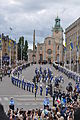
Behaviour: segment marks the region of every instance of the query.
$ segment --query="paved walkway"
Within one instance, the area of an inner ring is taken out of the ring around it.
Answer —
[[[26,110],[34,108],[43,108],[43,102],[45,95],[45,88],[44,86],[44,91],[43,96],[38,95],[40,94],[38,90],[36,101],[34,95],[34,93],[32,94],[31,92],[27,92],[27,90],[22,90],[22,89],[15,86],[11,83],[11,79],[7,76],[5,78],[4,76],[2,83],[0,80],[0,104],[1,102],[4,106],[6,112],[8,109],[9,101],[11,97],[13,97],[15,101],[15,105],[17,109],[17,107],[20,108],[24,108]],[[27,70],[23,70],[23,74],[25,81],[32,81],[33,77],[35,73],[35,68],[38,67],[39,69],[40,65],[39,65],[35,64],[37,65],[32,65],[29,67],[25,69]],[[68,79],[65,75],[60,72],[56,71],[53,67],[54,66],[48,65],[41,65],[43,68],[44,70],[44,68],[48,68],[48,67],[52,69],[54,75],[57,76],[62,74],[65,81],[62,85],[62,90],[65,90],[66,86],[68,83],[69,82],[71,81],[74,87],[75,83],[72,79]],[[52,106],[52,98],[50,98],[50,106]]]

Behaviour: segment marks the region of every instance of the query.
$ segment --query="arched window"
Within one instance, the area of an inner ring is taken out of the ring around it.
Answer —
[[[47,54],[52,54],[52,50],[50,49],[48,49],[47,52]]]
[[[48,44],[49,45],[51,45],[51,41],[49,39]]]
[[[59,50],[59,46],[58,44],[57,50]]]

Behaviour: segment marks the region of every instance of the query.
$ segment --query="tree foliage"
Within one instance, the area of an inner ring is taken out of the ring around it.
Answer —
[[[18,60],[21,60],[21,49],[22,51],[22,61],[24,59],[26,62],[28,58],[27,54],[28,50],[28,43],[26,39],[25,41],[25,45],[24,42],[24,37],[23,36],[19,38],[18,47]]]

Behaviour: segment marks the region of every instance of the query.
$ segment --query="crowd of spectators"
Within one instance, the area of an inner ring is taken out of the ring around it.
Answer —
[[[5,114],[3,108],[1,104],[0,107],[0,120],[80,120],[80,106],[79,97],[79,93],[76,93],[76,91],[73,92],[72,95],[68,93],[69,94],[63,93],[65,92],[61,93],[60,91],[55,91],[55,97],[54,106],[52,107],[51,108],[49,104],[47,104],[45,105],[43,100],[43,108],[38,109],[40,108],[33,109],[33,108],[26,111],[23,108],[19,109],[18,108],[13,110],[9,108],[8,112],[6,113],[8,114]],[[46,97],[49,99],[47,95]]]
[[[10,109],[9,109],[7,114],[5,114],[4,110],[3,112],[3,108],[0,104],[0,120],[80,120],[80,112],[79,103],[76,102],[76,103],[71,104],[70,106],[68,103],[66,107],[64,106],[61,107],[61,105],[57,106],[52,106],[54,107],[50,108],[47,106],[46,105],[45,109],[34,109],[26,111],[22,109],[18,109],[18,108],[14,111]]]

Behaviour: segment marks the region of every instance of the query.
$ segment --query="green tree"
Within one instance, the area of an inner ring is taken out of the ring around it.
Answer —
[[[25,41],[25,45],[24,42],[24,37],[23,36],[19,38],[18,47],[18,60],[21,60],[21,48],[22,50],[22,61],[24,59],[26,62],[28,59],[28,54],[27,56],[28,48],[28,43],[26,39]]]
[[[21,60],[21,48],[22,50],[22,61],[23,59],[24,47],[24,37],[23,36],[19,38],[18,47],[18,60]]]
[[[28,50],[28,44],[27,40],[25,40],[24,51],[24,60],[27,61],[28,59],[28,54],[27,56]]]

